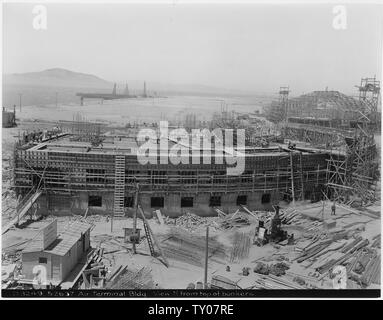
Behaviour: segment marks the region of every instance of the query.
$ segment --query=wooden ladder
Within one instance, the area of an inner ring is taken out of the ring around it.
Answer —
[[[155,256],[155,253],[153,244],[151,234],[148,228],[147,223],[145,220],[143,224],[146,236],[150,251],[151,255],[151,256]]]
[[[166,258],[162,249],[151,228],[148,222],[145,217],[144,211],[140,205],[137,205],[138,209],[143,221],[144,228],[146,235],[151,255],[155,257],[154,247],[153,243],[156,245],[162,258],[162,262],[167,266],[165,267],[169,267],[169,263]]]
[[[123,155],[116,155],[115,160],[115,179],[114,202],[114,216],[124,216],[124,205],[125,183],[125,156]]]

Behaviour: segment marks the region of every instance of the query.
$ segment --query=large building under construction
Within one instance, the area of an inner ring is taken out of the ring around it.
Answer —
[[[331,156],[329,151],[309,149],[290,150],[285,145],[277,145],[266,148],[247,147],[245,154],[245,170],[241,175],[227,176],[227,164],[216,164],[213,159],[212,164],[142,165],[137,161],[137,151],[138,145],[135,139],[131,137],[112,136],[104,137],[102,145],[94,146],[89,142],[75,140],[72,134],[63,135],[42,142],[19,145],[15,152],[15,187],[25,198],[37,192],[42,193],[37,201],[40,211],[53,214],[83,213],[88,209],[92,213],[100,213],[120,215],[127,214],[134,208],[137,184],[139,188],[139,201],[148,212],[160,208],[162,212],[170,216],[177,216],[186,211],[202,215],[216,214],[214,208],[226,210],[243,205],[253,209],[270,209],[272,204],[276,204],[282,199],[288,200],[315,197],[321,194],[325,184],[327,163]]]

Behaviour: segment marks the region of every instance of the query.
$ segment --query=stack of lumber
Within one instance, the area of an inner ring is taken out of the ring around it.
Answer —
[[[99,247],[95,249],[92,255],[89,260],[87,268],[82,272],[82,288],[84,289],[103,288],[105,284],[105,279],[106,269],[104,264],[102,260],[103,260],[104,248]]]
[[[154,283],[152,278],[151,271],[148,267],[144,267],[138,270],[131,270],[126,268],[122,268],[123,271],[118,275],[118,278],[107,285],[107,288],[112,290],[115,289],[123,290],[126,289],[154,289]]]
[[[282,223],[286,224],[290,224],[295,221],[300,217],[300,213],[295,209],[291,208],[286,208],[288,209],[284,209],[280,210],[280,217],[282,221]]]
[[[326,240],[317,242],[317,240],[313,240],[313,245],[311,245],[304,249],[301,255],[296,258],[297,262],[300,263],[315,256],[316,256],[323,251],[328,247],[329,247],[332,242],[331,238]]]
[[[300,290],[303,289],[307,289],[307,288],[296,283],[285,278],[279,277],[272,275],[259,275],[255,281],[255,283],[253,287],[260,289],[296,289]]]
[[[239,261],[248,257],[251,243],[251,237],[248,233],[236,232],[234,235],[233,245],[231,251],[230,258],[230,262],[232,263],[239,262]]]
[[[380,255],[377,254],[375,250],[364,248],[357,253],[350,262],[347,266],[347,270],[350,278],[361,284],[362,286],[367,287],[373,283],[380,284]]]
[[[223,276],[219,275],[214,275],[213,277],[212,275],[211,285],[210,289],[227,289],[232,290],[239,289],[239,288],[236,283],[232,280]]]
[[[367,266],[364,274],[363,275],[363,281],[366,285],[368,287],[371,283],[378,284],[380,285],[381,281],[381,257],[382,256],[378,255],[372,259],[372,263],[368,265]]]
[[[358,255],[358,250],[360,250],[368,245],[369,243],[367,239],[363,239],[357,238],[349,245],[346,245],[341,251],[342,255],[338,258],[336,258],[330,259],[315,269],[317,271],[323,275],[324,275],[331,270],[337,265],[347,264],[346,263],[346,262],[351,261],[354,257]]]
[[[371,246],[374,248],[379,248],[380,250],[381,244],[381,235],[380,234],[376,235],[376,236],[372,238],[373,242]]]
[[[250,225],[249,219],[248,218],[245,214],[238,211],[234,213],[226,215],[220,222],[220,225],[222,229],[229,229],[246,226]]]
[[[317,264],[316,270],[321,274],[325,274],[337,264],[344,263],[350,259],[355,251],[360,249],[367,245],[368,245],[368,240],[358,237],[350,241],[342,240],[348,237],[349,233],[347,231],[339,229],[327,234],[317,235],[314,236],[312,242],[302,250],[301,255],[296,258],[298,263],[302,263],[302,262],[310,259],[311,263],[305,267],[308,267],[315,263]],[[329,252],[331,256],[335,252],[336,252],[342,255],[332,259],[329,259]]]

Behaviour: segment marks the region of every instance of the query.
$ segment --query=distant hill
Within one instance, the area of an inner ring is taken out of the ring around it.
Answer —
[[[113,85],[113,84],[94,75],[75,72],[60,68],[52,68],[54,69],[49,69],[39,72],[33,72],[17,74],[9,74],[3,76],[3,84],[8,85],[24,85],[39,86],[60,87],[103,88],[103,89],[108,88]]]
[[[56,103],[56,93],[59,104],[66,103],[78,103],[80,98],[76,97],[76,92],[83,91],[111,92],[113,88],[113,83],[109,82],[94,75],[75,72],[60,68],[54,68],[38,72],[34,72],[15,74],[9,74],[3,75],[3,106],[10,107],[13,105],[19,105],[19,94],[22,93],[22,105],[47,105]]]

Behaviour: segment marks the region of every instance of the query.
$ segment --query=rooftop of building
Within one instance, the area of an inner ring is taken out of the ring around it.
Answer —
[[[300,103],[307,104],[314,106],[319,109],[336,109],[344,111],[356,111],[362,107],[362,102],[355,98],[351,96],[342,93],[338,91],[325,90],[323,91],[315,91],[296,97],[289,97],[289,102],[296,102]]]
[[[32,239],[28,245],[24,248],[23,253],[44,252],[56,255],[63,256],[74,246],[84,233],[91,229],[91,225],[85,222],[79,221],[74,221],[69,224],[61,234],[57,235],[56,239],[44,249],[42,245],[41,241],[38,236],[40,233],[44,232],[44,227],[39,231],[35,238]]]
[[[24,146],[24,150],[39,152],[80,154],[105,155],[114,155],[118,154],[136,156],[138,151],[139,145],[134,137],[122,136],[103,136],[103,142],[97,146],[92,146],[90,142],[77,141],[70,135],[64,135],[64,136],[39,143],[35,143],[28,146]],[[269,147],[258,147],[248,146],[240,148],[234,148],[240,153],[244,151],[247,156],[255,155],[258,156],[269,156],[279,154],[286,154],[288,146],[286,143],[271,143]],[[320,149],[308,147],[300,148],[303,153],[319,153],[328,152],[328,151]],[[168,148],[165,148],[165,153],[168,154],[170,149],[178,142],[176,141],[167,140]],[[203,154],[205,154],[201,151],[210,150],[214,152],[214,143],[212,143],[212,148],[210,149],[201,147],[196,149]],[[161,140],[152,140],[152,143],[157,144],[158,150],[162,150],[160,146]],[[231,148],[221,148],[224,154],[231,154]],[[190,147],[190,150],[194,150],[197,148]],[[180,145],[189,147],[179,142]]]

